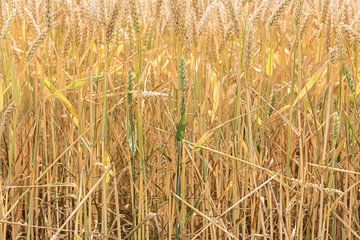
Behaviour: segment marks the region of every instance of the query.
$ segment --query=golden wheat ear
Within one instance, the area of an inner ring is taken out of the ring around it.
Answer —
[[[3,109],[1,110],[0,115],[0,133],[2,133],[3,129],[11,120],[11,116],[15,109],[15,106],[12,100],[9,105]]]

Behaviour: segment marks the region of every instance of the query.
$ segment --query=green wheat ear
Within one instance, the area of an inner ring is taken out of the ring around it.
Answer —
[[[181,117],[177,130],[176,136],[176,140],[177,142],[181,142],[183,140],[185,132],[186,112],[185,100],[186,84],[186,71],[185,66],[186,62],[184,58],[181,58],[180,60],[178,73],[181,85],[182,94],[181,101]]]
[[[134,74],[130,69],[128,72],[128,82],[127,91],[128,89],[127,95],[127,99],[129,107],[131,104],[132,106],[133,95],[132,93],[134,85],[133,74]]]
[[[343,69],[343,72],[348,82],[349,86],[350,89],[352,94],[354,94],[356,90],[356,89],[353,77],[352,76],[348,65],[346,64]]]
[[[185,58],[181,57],[183,58],[180,58],[179,69],[179,75],[181,86],[182,92],[185,93],[186,89],[186,69],[185,67],[186,63]]]
[[[334,108],[335,110],[333,118],[333,130],[332,135],[335,146],[337,146],[339,138],[340,132],[340,118],[338,108],[338,101],[335,95],[334,102]]]

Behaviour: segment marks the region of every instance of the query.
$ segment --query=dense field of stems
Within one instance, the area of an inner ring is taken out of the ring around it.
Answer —
[[[0,239],[71,239],[75,240],[112,239],[150,240],[155,239],[344,239],[360,239],[360,0],[0,0]]]

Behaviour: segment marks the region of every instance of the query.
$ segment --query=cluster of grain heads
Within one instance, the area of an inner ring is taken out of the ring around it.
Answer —
[[[222,239],[226,238],[311,239],[359,239],[359,160],[360,155],[359,124],[359,77],[360,1],[340,0],[109,0],[0,0],[0,176],[0,239],[145,239]]]

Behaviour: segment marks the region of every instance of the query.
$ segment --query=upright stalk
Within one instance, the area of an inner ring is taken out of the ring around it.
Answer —
[[[181,58],[180,60],[178,73],[181,85],[182,96],[181,97],[181,117],[178,126],[176,134],[177,156],[177,162],[176,185],[176,193],[179,197],[183,197],[182,195],[185,186],[181,186],[181,177],[184,171],[182,162],[183,164],[182,147],[183,149],[182,141],[184,138],[185,131],[186,115],[186,105],[185,101],[186,87],[186,72],[185,65],[186,63],[184,58]],[[183,227],[182,225],[184,222],[180,214],[182,207],[179,201],[178,208],[178,213],[176,227],[176,238],[179,239],[181,238],[181,233]]]

